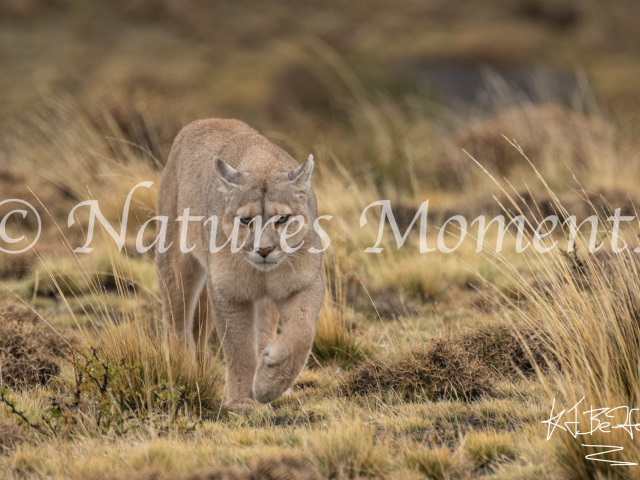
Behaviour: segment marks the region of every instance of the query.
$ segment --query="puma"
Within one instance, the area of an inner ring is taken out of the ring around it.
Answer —
[[[301,166],[288,154],[242,122],[229,119],[208,119],[194,122],[183,128],[175,140],[160,182],[157,210],[159,215],[168,217],[166,232],[167,244],[174,242],[167,250],[156,248],[156,260],[162,304],[163,323],[168,341],[182,341],[197,356],[207,354],[207,345],[214,326],[221,343],[226,366],[227,398],[222,407],[234,411],[243,411],[257,404],[272,402],[291,387],[305,365],[312,346],[323,297],[321,240],[313,225],[317,217],[316,198],[309,182],[314,165],[312,155]],[[285,249],[280,242],[284,232],[286,237]],[[235,234],[239,248],[234,254]]]

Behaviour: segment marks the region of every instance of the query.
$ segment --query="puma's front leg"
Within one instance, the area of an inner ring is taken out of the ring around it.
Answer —
[[[253,306],[249,303],[232,303],[221,301],[214,306],[215,314],[216,330],[222,346],[226,367],[227,399],[223,406],[226,410],[243,411],[255,404],[253,398],[252,385],[257,363],[255,322],[253,312]]]
[[[299,292],[287,299],[276,303],[279,310],[283,325],[282,333],[261,353],[253,385],[254,396],[259,402],[268,403],[280,397],[287,389],[291,387],[305,365],[313,343],[318,319],[323,299],[323,286],[321,280],[310,287]]]

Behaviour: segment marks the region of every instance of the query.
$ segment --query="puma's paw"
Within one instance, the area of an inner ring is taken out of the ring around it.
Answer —
[[[261,405],[253,399],[247,398],[242,399],[229,399],[225,401],[222,405],[223,410],[234,413],[243,414],[260,407]]]
[[[261,403],[269,403],[281,396],[285,390],[290,387],[295,378],[291,378],[289,363],[291,359],[286,350],[276,348],[272,345],[266,348],[262,353],[256,372],[254,379],[253,388],[254,397]]]
[[[275,367],[283,363],[290,356],[288,350],[284,348],[279,348],[274,345],[268,345],[263,351],[260,356],[259,361],[259,366],[264,366]]]

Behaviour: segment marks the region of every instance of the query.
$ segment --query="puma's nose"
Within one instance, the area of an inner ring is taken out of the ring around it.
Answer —
[[[265,248],[260,248],[258,249],[258,253],[264,258],[266,258],[269,253],[274,250],[274,247],[267,247]]]

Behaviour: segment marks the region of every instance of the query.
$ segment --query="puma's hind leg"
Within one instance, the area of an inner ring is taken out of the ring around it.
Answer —
[[[215,329],[213,317],[213,310],[210,303],[206,284],[199,297],[194,313],[193,334],[198,357],[200,359],[205,359],[209,352],[209,341]]]
[[[166,339],[170,344],[177,342],[184,345],[192,354],[194,360],[196,355],[196,346],[193,333],[194,327],[194,316],[199,297],[206,279],[206,270],[191,254],[184,254],[178,251],[173,251],[160,255],[157,264],[160,294],[162,302],[162,315]]]

